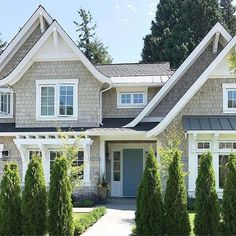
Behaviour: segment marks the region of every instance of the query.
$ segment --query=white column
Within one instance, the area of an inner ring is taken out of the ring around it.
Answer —
[[[42,162],[43,168],[45,179],[46,184],[47,186],[50,182],[50,157],[48,155],[48,150],[45,145],[41,144],[38,145],[40,150],[42,154]]]
[[[28,160],[27,149],[21,145],[20,144],[16,144],[17,147],[20,153],[22,162],[22,184],[24,185],[25,180],[25,176],[28,166]]]
[[[192,194],[193,196],[195,192],[196,184],[195,183],[197,178],[198,172],[198,159],[196,151],[196,141],[197,135],[195,134],[188,134],[188,155],[189,160],[188,161],[188,168],[189,172],[188,181],[188,190],[190,197]]]
[[[101,176],[106,175],[106,161],[105,154],[106,156],[105,149],[105,140],[101,139],[100,140],[100,177],[103,177]]]
[[[219,133],[215,133],[213,138],[213,142],[212,146],[213,146],[212,150],[213,160],[213,168],[215,172],[216,185],[216,189],[218,193],[219,191],[219,160],[217,151],[218,149],[218,145]]]

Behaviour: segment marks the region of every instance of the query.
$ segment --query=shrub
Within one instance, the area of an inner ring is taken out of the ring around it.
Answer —
[[[234,154],[230,154],[229,161],[227,165],[228,172],[225,183],[224,188],[222,206],[222,213],[225,226],[226,227],[224,227],[228,235],[236,235],[236,155]]]
[[[93,207],[95,204],[95,202],[89,199],[82,199],[84,200],[80,200],[76,202],[74,202],[74,207]]]
[[[164,213],[163,206],[163,201],[162,197],[160,176],[158,166],[157,160],[154,154],[153,150],[150,150],[147,156],[146,162],[146,166],[139,186],[137,195],[136,204],[137,209],[135,214],[136,230],[137,235],[148,236],[154,236],[163,235],[163,228],[164,224],[163,217]]]
[[[5,164],[2,180],[1,182],[0,203],[0,229],[1,235],[7,235],[11,236],[16,235],[21,235],[22,233],[21,223],[22,221],[21,195],[20,180],[17,164],[15,163]]]
[[[91,213],[86,213],[86,214],[82,216],[77,219],[75,219],[75,236],[80,235],[84,232],[91,226],[99,220],[106,212],[106,208],[104,207],[99,207],[90,212]]]
[[[173,160],[169,167],[167,184],[166,189],[164,201],[165,209],[165,230],[167,235],[189,235],[191,231],[187,208],[187,193],[185,185],[184,177],[184,173],[182,169],[181,158],[180,152],[176,150],[173,155]]]
[[[219,210],[219,204],[217,195],[216,191],[214,171],[212,165],[212,156],[210,153],[206,153],[201,156],[200,161],[200,165],[198,175],[196,182],[196,193],[195,204],[196,214],[194,222],[194,231],[196,235],[216,235],[219,231],[219,223],[220,219]]]
[[[24,216],[23,225],[23,229],[24,235],[44,235],[46,231],[47,217],[47,195],[44,176],[42,164],[41,157],[33,157],[29,164],[25,177],[25,187],[23,193],[22,198],[23,218]]]
[[[87,194],[83,194],[77,195],[73,195],[73,207],[91,207],[96,205],[97,203],[98,205],[99,200],[98,196],[94,193],[91,193]]]
[[[49,234],[52,235],[71,236],[74,232],[74,227],[72,213],[72,198],[71,200],[72,192],[72,188],[70,180],[68,176],[68,162],[67,158],[63,157],[58,157],[54,162],[52,167],[52,171],[50,179],[49,198],[48,205],[49,209],[48,226]]]

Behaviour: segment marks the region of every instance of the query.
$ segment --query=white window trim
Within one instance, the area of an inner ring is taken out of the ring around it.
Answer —
[[[197,143],[197,147],[196,145],[197,149],[197,153],[205,152],[210,151],[211,151],[212,147],[211,141],[205,140],[201,141],[203,140],[198,140]],[[204,149],[199,149],[198,147],[198,143],[209,143],[209,149],[206,149],[202,148]]]
[[[36,80],[36,121],[53,120],[77,120],[78,118],[78,86],[79,80],[77,79],[72,79],[68,80]],[[72,85],[74,88],[73,93],[74,91],[73,102],[73,111],[74,115],[73,116],[61,115],[59,113],[59,86],[61,85]],[[41,113],[41,86],[54,86],[55,88],[55,96],[54,105],[55,103],[54,111],[54,115],[52,116],[42,116]]]
[[[223,113],[236,113],[236,108],[228,108],[228,90],[235,90],[236,92],[236,83],[224,83],[223,85],[222,83],[223,91]]]
[[[0,97],[2,93],[5,94],[5,93],[9,93],[10,95],[10,112],[9,114],[5,114],[0,112],[0,119],[9,118],[13,118],[14,106],[13,108],[14,104],[14,91],[8,88],[1,88],[0,91]]]
[[[146,106],[147,102],[148,88],[146,87],[133,87],[129,88],[125,87],[127,88],[116,88],[117,96],[117,108],[142,108]],[[140,93],[144,94],[144,97],[143,104],[137,104],[133,103],[132,98],[131,99],[131,103],[129,104],[122,104],[121,101],[121,94],[131,94],[131,98],[133,93]]]

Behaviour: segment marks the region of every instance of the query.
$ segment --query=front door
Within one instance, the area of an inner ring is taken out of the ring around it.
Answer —
[[[138,186],[140,182],[143,171],[143,149],[123,149],[123,196],[126,197],[135,197],[136,195]]]

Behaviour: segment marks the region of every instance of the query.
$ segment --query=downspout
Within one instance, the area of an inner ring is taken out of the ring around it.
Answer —
[[[102,125],[103,125],[102,120],[102,97],[103,93],[111,89],[112,88],[112,84],[109,84],[109,87],[105,89],[100,91],[100,109],[99,120],[99,124]]]

